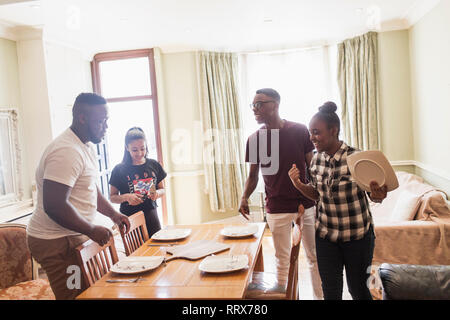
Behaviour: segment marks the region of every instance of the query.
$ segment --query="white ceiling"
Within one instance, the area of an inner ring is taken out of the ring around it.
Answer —
[[[185,0],[51,0],[21,1],[7,0],[0,2],[0,37],[20,39],[23,26],[43,29],[45,39],[67,44],[89,53],[152,47],[160,47],[165,51],[204,50],[233,51],[247,51],[274,50],[304,47],[333,43],[373,30],[382,31],[408,28],[439,2],[439,0]]]

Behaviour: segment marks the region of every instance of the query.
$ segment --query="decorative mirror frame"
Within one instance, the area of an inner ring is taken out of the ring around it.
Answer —
[[[14,108],[2,109],[0,107],[0,119],[6,119],[8,125],[9,133],[9,142],[10,150],[13,161],[12,160],[13,177],[14,181],[13,182],[15,197],[10,201],[4,203],[0,201],[0,207],[2,207],[14,204],[17,202],[22,201],[23,195],[23,187],[21,181],[21,169],[22,167],[21,150],[18,137],[18,110]]]

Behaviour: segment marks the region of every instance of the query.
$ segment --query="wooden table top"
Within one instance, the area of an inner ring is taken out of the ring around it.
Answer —
[[[183,225],[174,226],[171,228],[188,228],[192,229],[191,235],[181,241],[177,241],[178,244],[185,244],[199,240],[211,240],[229,245],[231,249],[215,254],[219,255],[232,255],[246,254],[249,259],[249,268],[229,273],[213,274],[201,272],[198,267],[203,258],[195,261],[183,259],[177,259],[167,262],[166,266],[162,265],[156,269],[136,275],[129,275],[115,274],[110,272],[81,294],[76,299],[242,299],[253,271],[262,269],[262,240],[266,223],[255,223],[258,227],[258,232],[251,237],[239,238],[228,238],[220,235],[220,230],[229,225],[217,224]],[[160,244],[165,242],[149,240],[131,255],[136,256],[143,256],[162,255],[164,251],[159,247],[148,246],[148,244]],[[146,279],[135,283],[106,283],[107,279],[119,279],[136,278],[138,275]],[[165,256],[170,258],[170,253]]]

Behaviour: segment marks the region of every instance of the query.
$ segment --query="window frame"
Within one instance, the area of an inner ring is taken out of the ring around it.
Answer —
[[[120,97],[110,98],[105,97],[107,102],[120,102],[144,100],[151,100],[152,104],[155,133],[155,141],[157,148],[157,159],[164,168],[163,160],[161,138],[158,101],[155,68],[154,49],[139,49],[137,50],[132,50],[109,52],[99,53],[94,56],[91,62],[91,67],[93,91],[102,96],[101,88],[100,71],[100,63],[105,61],[120,60],[147,57],[149,60],[149,70],[150,78],[151,94],[147,95]],[[105,176],[108,181],[111,171],[109,168],[109,158],[106,151],[105,156],[106,166],[105,170],[101,170],[101,177]],[[167,207],[165,197],[161,198],[163,223],[167,225]],[[103,141],[101,147],[99,144],[98,148],[103,148],[103,150],[108,150],[102,145],[108,142]],[[99,163],[102,161],[100,153],[99,155]],[[108,196],[109,194],[109,187],[108,189]]]

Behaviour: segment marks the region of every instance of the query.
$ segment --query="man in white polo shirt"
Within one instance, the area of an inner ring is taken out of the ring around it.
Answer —
[[[67,279],[73,274],[67,271],[69,266],[78,265],[75,251],[76,247],[90,238],[101,245],[106,244],[112,235],[111,229],[92,223],[97,212],[109,217],[116,224],[127,232],[130,226],[128,217],[116,211],[102,195],[97,186],[98,173],[97,158],[94,144],[100,143],[107,129],[108,111],[105,98],[92,93],[82,93],[76,98],[73,108],[73,121],[71,126],[54,140],[50,144],[45,150],[36,171],[36,178],[38,197],[37,205],[28,225],[27,230],[27,237],[28,245],[33,256],[46,272],[56,299],[73,299],[87,287],[81,279],[82,285],[80,289],[72,289],[67,286]]]

